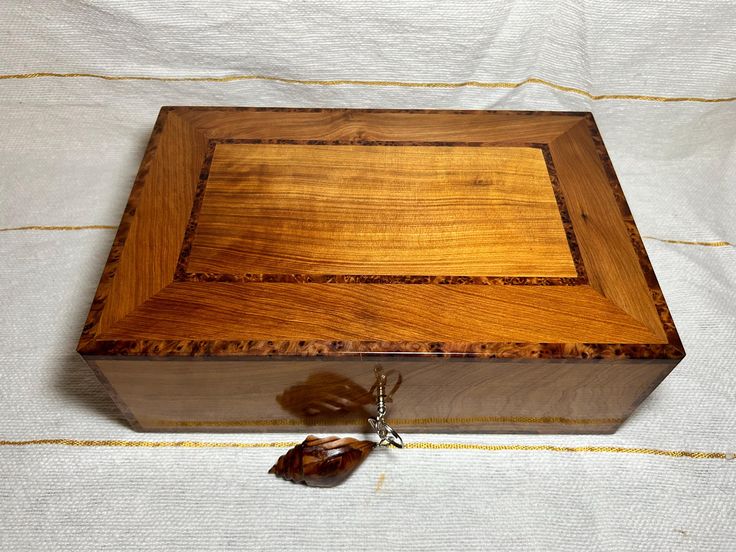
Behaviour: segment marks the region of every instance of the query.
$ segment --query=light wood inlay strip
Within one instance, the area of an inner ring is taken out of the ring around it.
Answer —
[[[388,422],[395,427],[410,426],[422,426],[443,425],[503,424],[540,424],[563,425],[621,425],[626,418],[571,418],[552,416],[476,416],[474,417],[435,417],[413,418],[389,418]],[[218,421],[214,420],[194,421],[158,420],[143,418],[138,421],[147,427],[170,427],[185,428],[208,427],[218,428],[237,427],[278,427],[331,425],[360,427],[366,425],[366,420],[357,418],[341,418],[310,420],[295,418],[290,418],[242,420],[230,420]]]

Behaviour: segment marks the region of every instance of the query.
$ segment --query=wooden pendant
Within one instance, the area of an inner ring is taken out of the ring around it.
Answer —
[[[310,434],[302,443],[292,448],[285,454],[281,456],[269,472],[290,481],[303,483],[309,486],[318,487],[332,487],[341,483],[357,468],[376,446],[375,442],[345,437],[339,437],[333,436],[321,438]]]

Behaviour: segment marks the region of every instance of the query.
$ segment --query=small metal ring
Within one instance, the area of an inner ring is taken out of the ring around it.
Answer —
[[[380,440],[382,441],[378,444],[385,443],[383,446],[393,445],[397,448],[403,448],[404,445],[403,440],[399,434],[388,424],[384,423],[383,426],[387,433],[387,435]]]

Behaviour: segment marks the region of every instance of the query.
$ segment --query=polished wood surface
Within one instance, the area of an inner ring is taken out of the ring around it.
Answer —
[[[149,339],[174,341],[181,338],[212,340],[238,340],[245,336],[253,340],[270,341],[338,340],[360,351],[358,343],[367,341],[420,343],[443,342],[453,351],[452,343],[498,342],[663,344],[667,341],[589,287],[464,285],[380,284],[329,284],[176,282],[160,292],[102,335],[104,340]],[[395,346],[386,345],[386,352],[396,351]],[[172,306],[178,318],[172,319]]]
[[[559,178],[563,182],[566,201],[576,235],[581,245],[582,256],[591,287],[631,316],[643,323],[661,339],[667,339],[651,294],[641,270],[637,252],[631,245],[631,240],[614,195],[617,190],[611,187],[604,166],[597,155],[595,143],[591,140],[589,127],[580,124],[573,127],[549,144],[553,157],[560,160],[556,165]]]
[[[190,272],[236,274],[307,274],[569,276],[577,275],[541,149],[520,147],[403,146],[224,143],[216,145],[187,267]]]
[[[349,477],[352,473],[375,448],[375,442],[345,437],[318,437],[310,434],[301,444],[294,447],[279,458],[277,462],[268,472],[289,481],[315,487],[333,487],[340,484]]]
[[[79,350],[109,389],[133,425],[145,429],[292,429],[306,425],[301,403],[327,408],[336,391],[362,387],[375,366],[361,357],[409,372],[397,404],[400,430],[485,431],[612,431],[685,354],[592,115],[586,113],[235,108],[162,108],[80,340]],[[292,387],[317,392],[323,373],[310,367],[317,359],[333,359],[331,397],[301,397]],[[228,390],[245,387],[260,390],[254,395],[241,391],[237,409],[227,400]],[[406,357],[425,357],[431,368],[412,368]],[[344,420],[324,427],[359,427]],[[345,404],[359,403],[358,394],[346,399]],[[437,395],[449,388],[450,402]],[[509,393],[524,404],[502,399]]]
[[[374,368],[379,364],[391,372],[387,386],[392,393],[388,408],[389,423],[400,432],[474,432],[611,433],[674,366],[672,360],[572,360],[556,361],[423,358],[365,359],[312,358],[297,361],[289,360],[207,361],[199,359],[172,359],[152,360],[116,359],[92,361],[132,412],[128,417],[138,429],[157,431],[306,431],[321,433],[344,431],[368,431],[367,418],[375,415],[374,398],[369,391],[375,382]],[[400,385],[393,390],[400,376]]]

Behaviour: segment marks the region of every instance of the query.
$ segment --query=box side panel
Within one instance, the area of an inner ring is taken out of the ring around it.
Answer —
[[[132,428],[138,431],[145,431],[140,425],[138,421],[131,411],[126,403],[122,400],[117,391],[110,382],[107,377],[100,368],[96,360],[92,358],[81,355],[83,359],[94,373],[113,401]]]
[[[379,365],[388,376],[389,420],[399,432],[612,433],[675,366],[673,360],[603,361],[507,361],[503,360],[388,358],[379,359],[244,360],[112,359],[91,362],[135,428],[144,431],[252,432],[281,431],[305,432],[368,431],[366,419],[374,414],[375,369]]]

